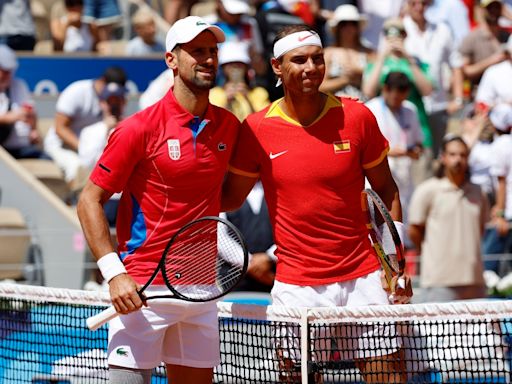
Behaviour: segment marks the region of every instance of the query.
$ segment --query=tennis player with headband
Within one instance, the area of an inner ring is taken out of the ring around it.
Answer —
[[[275,38],[272,68],[284,88],[284,98],[277,100],[264,110],[252,114],[244,121],[223,189],[222,209],[227,211],[238,209],[258,178],[262,181],[275,237],[277,261],[276,281],[271,293],[274,305],[306,307],[344,306],[357,306],[389,304],[388,295],[381,279],[380,265],[369,241],[360,199],[366,178],[388,207],[398,228],[402,232],[399,192],[390,172],[387,159],[388,143],[381,133],[373,114],[359,101],[318,92],[326,72],[322,44],[318,35],[307,26],[289,26],[282,29]],[[338,345],[344,359],[354,359],[367,382],[405,382],[403,362],[400,358],[399,340],[388,334],[390,329],[373,328],[366,332],[382,336],[384,344],[391,344],[389,348],[372,350],[361,337],[357,348]],[[412,294],[410,277],[405,276],[404,287],[397,286],[394,299],[396,303],[408,302]],[[289,367],[298,360],[297,356],[283,356],[284,366]],[[298,380],[297,376],[283,380]]]
[[[166,362],[168,381],[174,384],[211,383],[213,379],[213,368],[221,362],[216,302],[192,303],[174,299],[154,300],[146,308],[137,291],[149,279],[159,262],[168,241],[185,224],[201,216],[219,216],[221,186],[240,127],[238,120],[231,112],[209,104],[209,91],[215,84],[218,67],[217,44],[225,40],[223,31],[194,15],[175,22],[167,33],[165,61],[174,74],[174,86],[160,101],[121,122],[111,135],[107,145],[80,197],[78,205],[78,213],[88,244],[109,287],[112,302],[120,316],[110,321],[108,354],[109,372],[109,384],[150,384],[151,370],[162,362]],[[122,192],[117,219],[118,254],[114,251],[102,206],[114,192]],[[169,293],[160,274],[147,290],[148,296]]]

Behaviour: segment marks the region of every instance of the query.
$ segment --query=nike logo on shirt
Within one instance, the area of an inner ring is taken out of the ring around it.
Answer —
[[[276,158],[282,155],[283,155],[289,151],[287,150],[280,152],[273,154],[275,153],[270,152],[269,156],[271,160]]]

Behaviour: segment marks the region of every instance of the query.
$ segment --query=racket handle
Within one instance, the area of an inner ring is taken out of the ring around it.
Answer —
[[[112,319],[118,316],[114,306],[111,306],[96,315],[90,317],[86,320],[86,324],[91,331],[95,331],[103,325]]]

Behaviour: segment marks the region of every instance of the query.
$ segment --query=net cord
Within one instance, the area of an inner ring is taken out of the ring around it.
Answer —
[[[446,303],[436,303],[405,305],[378,305],[372,306],[307,308],[306,312],[301,308],[278,306],[268,306],[222,302],[217,303],[219,317],[228,318],[250,318],[256,320],[301,323],[303,316],[307,316],[309,322],[316,323],[327,322],[396,321],[400,319],[433,321],[437,320],[486,319],[505,319],[512,318],[512,300],[477,300]],[[99,292],[60,288],[45,287],[7,283],[0,283],[0,297],[7,297],[30,300],[37,302],[50,302],[83,305],[93,305],[106,306],[110,305],[110,298],[108,292]]]

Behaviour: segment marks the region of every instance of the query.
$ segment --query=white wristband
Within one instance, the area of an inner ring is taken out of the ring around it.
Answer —
[[[123,263],[122,262],[116,252],[111,252],[101,257],[97,262],[97,264],[105,280],[105,281],[109,282],[111,279],[120,274],[127,273]]]
[[[404,245],[404,224],[401,222],[395,221],[393,222],[394,224],[396,229],[403,247]]]

